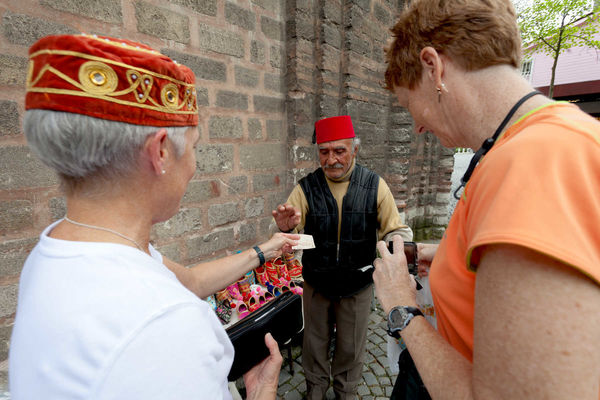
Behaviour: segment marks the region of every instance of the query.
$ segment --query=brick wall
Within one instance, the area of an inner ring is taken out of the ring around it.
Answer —
[[[358,160],[386,178],[408,222],[422,238],[439,237],[446,209],[445,202],[453,160],[430,135],[416,138],[411,133],[411,119],[380,86],[385,68],[382,47],[401,1],[383,0],[170,0],[10,0],[0,3],[0,342],[0,361],[6,359],[16,303],[18,279],[24,260],[44,227],[65,214],[65,204],[54,175],[30,154],[20,127],[23,116],[28,47],[40,37],[50,34],[86,32],[127,38],[145,43],[193,69],[197,77],[201,140],[197,152],[197,172],[184,197],[178,215],[154,228],[151,241],[167,256],[186,265],[222,256],[231,251],[243,249],[267,238],[271,209],[285,199],[295,181],[317,166],[314,146],[310,143],[316,118],[350,113],[363,143]]]

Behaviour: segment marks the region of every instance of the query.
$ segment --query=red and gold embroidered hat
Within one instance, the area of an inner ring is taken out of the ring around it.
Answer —
[[[339,116],[327,118],[320,120],[315,123],[315,138],[317,144],[337,140],[351,138],[355,137],[354,129],[352,124],[351,117],[347,115]]]
[[[140,125],[167,127],[172,126],[194,126],[198,124],[198,111],[196,97],[194,73],[187,67],[176,62],[145,45],[127,40],[81,34],[43,37],[29,49],[29,65],[27,81],[26,109],[43,109],[76,113],[98,118]]]

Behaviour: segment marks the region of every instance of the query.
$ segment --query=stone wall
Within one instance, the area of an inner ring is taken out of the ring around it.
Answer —
[[[385,67],[382,49],[401,1],[383,0],[163,0],[9,0],[0,4],[0,342],[0,361],[6,359],[16,303],[18,281],[22,265],[42,229],[65,214],[65,204],[56,177],[29,152],[20,126],[23,118],[28,46],[44,35],[82,32],[128,38],[148,44],[193,69],[197,77],[201,140],[197,152],[197,171],[186,192],[178,215],[154,228],[151,241],[164,255],[186,265],[220,257],[238,249],[245,249],[267,238],[271,209],[285,199],[295,181],[317,166],[316,153],[311,141],[315,119],[341,114],[350,114],[363,144],[358,159],[385,177],[407,221],[421,238],[438,237],[443,226],[452,160],[431,135],[414,138],[409,115],[395,104],[393,97],[380,87]]]

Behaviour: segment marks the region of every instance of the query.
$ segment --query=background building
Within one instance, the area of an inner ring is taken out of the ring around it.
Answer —
[[[558,58],[555,78],[553,99],[575,102],[581,109],[600,119],[600,50],[589,47],[573,47],[563,52]],[[548,95],[551,77],[553,58],[539,52],[534,52],[531,56],[525,59],[521,68],[523,75],[530,81],[533,86]],[[600,32],[594,35],[595,40],[600,40]]]

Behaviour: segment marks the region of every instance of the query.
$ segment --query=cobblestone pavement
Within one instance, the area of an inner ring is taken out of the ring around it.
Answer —
[[[384,319],[382,310],[379,306],[371,312],[367,335],[367,353],[365,363],[363,367],[363,379],[358,388],[358,399],[365,400],[385,400],[389,399],[397,375],[391,371],[388,364],[386,344],[387,333],[384,328]],[[278,397],[285,400],[292,400],[303,399],[306,394],[306,387],[304,375],[301,363],[301,346],[292,346],[292,361],[293,374],[290,373],[288,353],[285,348],[282,353],[284,358],[279,380]],[[326,399],[336,399],[331,386],[326,395]],[[237,381],[238,387],[243,385],[242,381]]]

